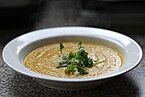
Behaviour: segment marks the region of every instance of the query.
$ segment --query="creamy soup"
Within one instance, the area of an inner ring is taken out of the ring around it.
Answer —
[[[88,73],[83,75],[76,72],[72,74],[66,74],[65,71],[66,67],[58,68],[57,67],[57,63],[60,59],[61,61],[62,56],[59,50],[59,43],[49,44],[38,48],[32,51],[25,57],[24,62],[25,67],[35,72],[36,72],[47,75],[52,76],[66,78],[82,78],[93,77],[103,75],[111,72],[117,69],[119,69],[122,63],[122,57],[120,52],[119,51],[119,50],[107,46],[94,43],[90,43],[86,42],[82,44],[85,50],[88,54],[88,56],[98,62],[94,62],[92,67],[88,67]],[[63,52],[64,54],[68,54],[70,52],[76,52],[78,49],[77,42],[67,42],[63,43],[64,47]]]

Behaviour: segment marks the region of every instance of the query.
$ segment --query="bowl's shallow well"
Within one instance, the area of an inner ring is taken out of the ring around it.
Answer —
[[[126,36],[116,32],[102,29],[86,27],[60,27],[58,28],[51,28],[40,30],[34,31],[20,36],[16,38],[11,41],[4,47],[2,55],[4,60],[8,65],[9,66],[16,71],[33,78],[43,85],[54,88],[65,89],[79,89],[90,88],[101,84],[108,80],[110,78],[124,73],[134,68],[141,61],[142,55],[142,51],[140,46],[132,39]],[[100,43],[110,46],[112,45],[116,47],[122,52],[123,56],[123,64],[121,68],[110,73],[109,74],[97,77],[89,78],[72,79],[66,78],[58,78],[51,76],[45,75],[38,73],[32,71],[28,69],[23,65],[23,61],[26,55],[31,51],[38,47],[51,43],[69,41],[79,41],[77,40],[82,40]]]

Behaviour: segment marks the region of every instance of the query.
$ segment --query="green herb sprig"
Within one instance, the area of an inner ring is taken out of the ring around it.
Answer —
[[[82,42],[81,40],[78,44],[78,51],[76,52],[71,52],[67,55],[64,55],[62,51],[64,47],[62,43],[60,43],[60,48],[59,50],[62,56],[62,59],[56,63],[58,63],[58,64],[57,68],[64,67],[66,67],[65,72],[67,74],[74,74],[74,72],[78,72],[80,74],[88,74],[88,68],[93,66],[94,61],[92,61],[94,60],[88,57],[88,53],[85,51],[83,45],[82,47]]]

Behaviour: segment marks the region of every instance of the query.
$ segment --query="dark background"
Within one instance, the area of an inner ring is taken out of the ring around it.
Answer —
[[[145,42],[144,44],[145,36],[145,2],[142,0],[0,0],[0,55],[5,44],[12,39],[22,34],[27,33],[34,30],[53,27],[68,26],[81,26],[94,27],[112,30],[116,31],[129,36],[138,42],[141,46],[144,53],[145,49]],[[20,74],[16,72],[7,66],[2,59],[1,55],[0,58],[0,97],[42,97],[58,97],[56,96],[63,97],[88,97],[86,96],[93,97],[145,97],[145,56],[142,61],[136,68],[129,72],[120,76],[114,78],[103,85],[92,89],[84,90],[71,91],[65,90],[57,90],[48,88],[41,85],[36,82],[32,79],[26,76]]]

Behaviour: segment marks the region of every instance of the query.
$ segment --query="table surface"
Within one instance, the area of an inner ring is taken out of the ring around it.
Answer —
[[[16,72],[6,65],[2,58],[2,56],[0,56],[0,97],[89,97],[141,97],[145,97],[145,56],[143,56],[143,58],[141,62],[137,67],[130,71],[126,73],[116,77],[107,82],[102,85],[95,88],[83,90],[58,90],[49,88],[41,85],[35,81],[31,78]],[[0,29],[1,36],[0,43],[0,55],[2,54],[2,50],[6,43],[12,39],[22,34],[26,33],[30,31],[49,27],[66,26],[77,26],[75,25],[87,26],[100,27],[104,28],[113,30],[118,31],[124,34],[129,36],[138,42],[141,46],[143,50],[144,53],[145,51],[145,35],[143,34],[145,30],[145,28],[140,28],[140,26],[129,26],[125,27],[120,24],[120,26],[113,26],[112,22],[110,21],[100,22],[101,18],[98,19],[98,17],[103,17],[105,18],[107,15],[104,17],[104,12],[103,14],[95,12],[95,14],[97,13],[93,18],[94,19],[90,19],[90,14],[94,16],[94,13],[90,13],[89,11],[80,10],[80,9],[76,3],[72,0],[69,1],[71,2],[67,2],[67,0],[61,0],[57,2],[55,1],[57,0],[52,1],[50,0],[48,3],[49,6],[45,6],[45,7],[42,11],[35,14],[34,13],[34,17],[38,15],[38,20],[37,20],[33,23],[33,27],[29,27],[29,25],[23,26],[25,27],[10,28],[6,28]],[[64,7],[59,5],[64,4]],[[142,33],[138,33],[139,30]]]

